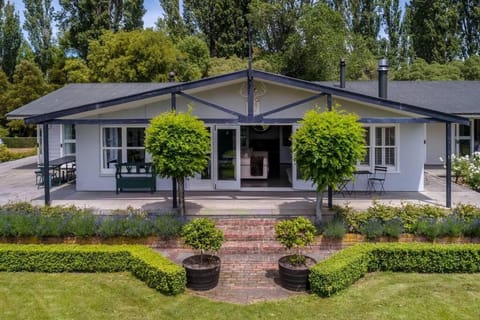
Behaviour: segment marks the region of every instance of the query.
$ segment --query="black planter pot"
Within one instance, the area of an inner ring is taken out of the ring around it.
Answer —
[[[316,262],[313,258],[306,256],[306,260],[305,265],[297,266],[292,265],[289,261],[290,256],[285,256],[280,258],[278,263],[279,265],[279,271],[281,286],[289,290],[296,291],[306,291],[310,289],[308,275],[309,277],[310,269]]]
[[[212,289],[217,286],[219,278],[221,260],[218,256],[208,255],[203,255],[203,264],[200,263],[200,255],[195,255],[187,258],[183,260],[183,266],[186,270],[187,280],[187,287],[193,290],[199,291],[203,291]]]

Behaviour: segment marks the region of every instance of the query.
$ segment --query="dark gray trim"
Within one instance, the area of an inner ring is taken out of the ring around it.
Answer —
[[[49,127],[48,123],[44,123],[43,126],[43,174],[44,196],[44,200],[45,206],[49,206],[51,204],[50,191],[50,173],[49,166],[50,168],[49,157]]]
[[[441,121],[430,118],[362,118],[358,121],[361,123],[436,123],[441,122]]]
[[[382,106],[401,111],[409,112],[431,117],[443,121],[448,121],[463,124],[468,124],[468,119],[461,117],[437,111],[402,103],[348,91],[340,88],[330,87],[315,83],[303,80],[288,77],[281,75],[273,74],[262,71],[254,70],[254,77],[265,80],[284,84],[285,85],[297,87],[304,89],[322,92],[349,99]]]
[[[174,85],[142,93],[115,99],[85,105],[77,107],[39,115],[25,118],[25,123],[29,124],[42,123],[57,118],[64,117],[70,115],[108,107],[112,106],[145,99],[172,93],[178,93],[179,91],[183,91],[210,85],[217,84],[242,78],[246,76],[246,71],[244,70],[227,74]]]
[[[319,93],[304,99],[290,103],[281,107],[277,108],[261,114],[257,115],[257,117],[264,117],[269,115],[272,114],[283,111],[290,108],[294,107],[307,102],[317,99],[325,95],[324,93]]]
[[[230,110],[222,106],[213,103],[203,99],[187,94],[183,92],[178,92],[177,94],[186,98],[213,108],[221,111],[238,117],[243,116],[243,114]]]
[[[440,121],[453,122],[468,125],[469,121],[466,118],[420,107],[357,93],[334,87],[330,87],[316,83],[307,81],[269,73],[263,71],[251,70],[252,77],[260,79],[316,92],[328,94],[352,100],[381,106],[396,110],[418,114],[433,118]],[[239,79],[249,76],[248,70],[243,70],[228,74],[170,86],[142,93],[124,97],[81,106],[40,115],[32,116],[25,119],[26,123],[30,124],[47,122],[54,119],[80,113],[116,105],[163,95],[192,89]],[[248,99],[252,99],[252,94]]]
[[[449,121],[446,124],[446,134],[445,138],[446,144],[446,206],[447,208],[451,208],[452,196],[452,183],[451,168],[452,142],[452,138],[451,140],[452,132],[452,125]]]

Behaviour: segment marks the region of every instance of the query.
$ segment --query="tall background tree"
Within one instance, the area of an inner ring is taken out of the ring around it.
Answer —
[[[89,41],[98,39],[104,31],[109,31],[116,32],[120,30],[130,31],[143,28],[143,16],[145,13],[145,9],[143,5],[143,0],[115,0],[110,1],[98,0],[60,0],[59,3],[62,9],[57,15],[57,20],[63,35],[63,42],[66,47],[75,50],[78,55],[85,59],[88,54],[88,47]]]
[[[0,39],[1,48],[0,46],[1,54],[0,56],[1,60],[1,65],[3,70],[9,79],[12,80],[20,49],[23,39],[20,27],[20,20],[18,12],[15,11],[15,4],[8,2],[0,9],[3,13],[0,17],[2,19],[0,22],[0,33],[1,41]]]
[[[444,63],[451,61],[460,55],[459,26],[459,15],[458,8],[455,4],[456,0],[411,0],[409,7],[411,11],[410,30],[416,56],[423,59],[429,63],[435,62]]]
[[[183,5],[184,15],[187,21],[187,26],[190,30],[199,32],[205,37],[211,56],[216,57],[223,57],[235,55],[240,57],[244,57],[248,55],[248,23],[247,21],[249,0],[184,0]]]
[[[480,0],[458,0],[459,20],[459,24],[461,40],[462,50],[462,55],[465,59],[473,55],[480,55]]]
[[[24,16],[24,23],[23,28],[27,33],[29,42],[34,54],[36,62],[44,74],[53,66],[54,46],[52,34],[52,26],[54,9],[51,0],[23,0],[25,5]]]

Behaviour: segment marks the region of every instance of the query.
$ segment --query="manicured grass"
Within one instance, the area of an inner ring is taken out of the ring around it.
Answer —
[[[226,319],[230,320],[241,319],[427,319],[477,319],[480,312],[480,274],[425,274],[381,273],[369,274],[348,289],[330,298],[323,298],[313,295],[306,295],[279,301],[243,306],[216,302],[196,297],[189,293],[173,297],[162,295],[127,273],[68,274],[14,273],[0,272],[0,319]]]

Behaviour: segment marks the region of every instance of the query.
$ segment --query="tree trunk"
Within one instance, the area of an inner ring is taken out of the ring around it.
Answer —
[[[315,221],[317,224],[321,224],[322,222],[322,209],[323,195],[323,191],[321,192],[317,192],[316,195],[316,206],[315,211],[316,215],[315,217]]]
[[[178,191],[178,199],[179,209],[181,217],[184,217],[185,215],[186,210],[185,205],[184,181],[185,181],[183,177],[179,177],[178,179],[177,177]]]

